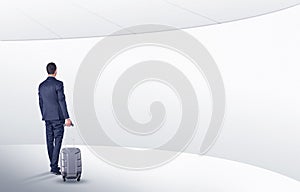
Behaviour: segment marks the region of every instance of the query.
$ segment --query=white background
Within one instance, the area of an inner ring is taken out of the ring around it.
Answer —
[[[197,38],[209,51],[215,60],[221,72],[224,81],[227,99],[226,117],[222,131],[216,143],[208,155],[220,157],[248,163],[272,170],[300,180],[300,122],[300,84],[300,58],[299,54],[300,46],[300,7],[299,6],[282,11],[255,18],[223,24],[184,30]],[[0,104],[1,108],[0,120],[1,124],[0,144],[44,144],[44,130],[39,113],[37,91],[38,84],[46,77],[45,67],[47,63],[52,61],[57,63],[59,67],[58,78],[64,81],[67,101],[71,116],[73,117],[72,95],[74,82],[79,65],[86,54],[101,38],[56,40],[13,42],[0,42],[0,58],[1,74],[0,78],[1,96]]]

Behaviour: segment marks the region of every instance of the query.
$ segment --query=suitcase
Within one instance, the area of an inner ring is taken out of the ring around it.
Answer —
[[[64,183],[66,180],[67,179],[75,179],[79,182],[81,177],[82,169],[81,152],[79,148],[71,147],[67,147],[69,148],[63,148],[61,152],[61,160],[60,158],[61,172]]]

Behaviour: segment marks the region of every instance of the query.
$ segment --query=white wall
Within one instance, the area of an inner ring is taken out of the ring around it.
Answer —
[[[226,92],[226,118],[220,135],[214,147],[209,151],[209,155],[235,160],[252,164],[279,172],[300,180],[300,168],[298,164],[300,159],[300,125],[299,121],[300,117],[300,75],[300,58],[299,54],[300,46],[300,6],[260,17],[224,24],[184,30],[197,38],[209,51],[215,60],[222,74]],[[88,39],[60,40],[46,41],[0,42],[0,64],[2,72],[0,78],[1,95],[0,104],[1,108],[0,117],[1,127],[0,144],[39,144],[44,143],[44,130],[38,107],[37,88],[39,83],[46,77],[45,66],[50,61],[56,62],[59,67],[58,78],[64,81],[67,101],[71,116],[74,118],[72,99],[73,86],[80,63],[87,53],[101,38],[92,38]],[[80,139],[77,135],[76,142],[81,143]],[[68,137],[65,142],[70,142]],[[194,147],[191,151],[195,153]]]

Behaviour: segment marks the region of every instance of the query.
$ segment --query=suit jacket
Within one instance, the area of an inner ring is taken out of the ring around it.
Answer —
[[[63,120],[69,118],[69,116],[65,99],[64,91],[63,82],[58,80],[54,77],[48,77],[47,79],[40,84],[38,90],[39,100],[39,104],[42,116],[42,120]]]

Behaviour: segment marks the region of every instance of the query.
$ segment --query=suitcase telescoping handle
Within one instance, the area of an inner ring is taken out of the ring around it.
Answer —
[[[72,128],[74,125],[72,122],[71,124]],[[65,126],[66,126],[66,124],[62,124]]]
[[[71,134],[72,140],[72,145],[75,146],[75,141],[74,134]],[[74,125],[72,122],[71,124],[72,128]],[[66,126],[65,123],[64,126]]]

